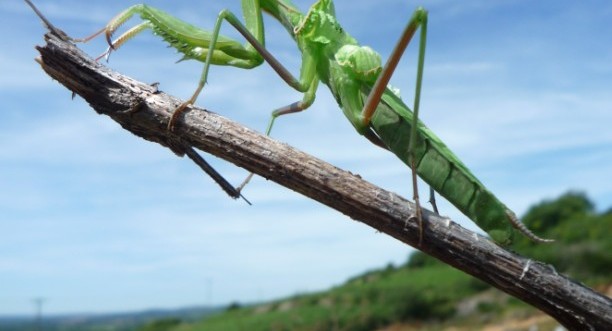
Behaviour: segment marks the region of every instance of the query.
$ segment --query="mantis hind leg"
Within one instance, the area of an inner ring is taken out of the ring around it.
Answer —
[[[414,101],[412,126],[408,148],[409,154],[409,161],[412,173],[413,189],[413,196],[416,206],[416,210],[415,217],[419,223],[419,247],[422,243],[423,233],[422,211],[420,205],[418,192],[416,167],[417,167],[415,154],[417,139],[418,116],[423,72],[426,41],[427,23],[427,11],[422,8],[418,8],[413,14],[383,69],[376,81],[364,104],[362,112],[363,124],[368,125],[397,66],[407,46],[419,27],[420,29],[420,34],[416,83]]]

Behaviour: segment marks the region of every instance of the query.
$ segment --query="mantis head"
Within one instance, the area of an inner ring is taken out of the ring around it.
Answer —
[[[307,14],[303,17],[301,21],[294,29],[294,35],[308,43],[310,42],[322,44],[329,44],[329,43],[343,38],[344,33],[342,28],[336,20],[334,6],[332,0],[319,0],[310,8]]]

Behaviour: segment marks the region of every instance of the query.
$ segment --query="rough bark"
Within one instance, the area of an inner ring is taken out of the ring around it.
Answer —
[[[400,196],[375,186],[350,173],[251,130],[211,112],[193,106],[181,116],[175,131],[170,133],[166,128],[171,113],[182,101],[158,91],[153,87],[117,73],[93,61],[56,31],[45,35],[47,45],[37,48],[41,55],[38,61],[49,75],[75,93],[87,100],[95,111],[108,116],[135,135],[170,148],[175,154],[182,155],[191,146],[217,156],[322,203],[422,251],[536,307],[549,314],[570,330],[612,330],[612,300],[556,272],[552,266],[520,256],[498,246],[486,238],[464,229],[452,221],[425,211],[423,216],[424,228],[421,247],[419,244],[419,227],[417,222],[410,220],[409,215],[414,215],[414,205]]]

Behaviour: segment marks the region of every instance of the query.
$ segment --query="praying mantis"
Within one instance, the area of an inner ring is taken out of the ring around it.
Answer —
[[[150,29],[183,55],[185,59],[194,59],[204,63],[198,86],[192,96],[175,110],[168,124],[168,130],[174,130],[183,112],[195,103],[207,81],[210,65],[222,65],[250,69],[267,62],[288,85],[304,94],[301,100],[274,110],[266,130],[268,136],[278,116],[304,111],[313,104],[318,83],[326,84],[342,110],[357,132],[376,145],[393,153],[411,169],[416,213],[408,218],[418,220],[422,238],[423,225],[417,183],[417,175],[430,186],[430,200],[436,212],[434,191],[444,197],[500,244],[509,246],[516,230],[536,242],[546,243],[554,240],[540,238],[531,232],[506,205],[487,189],[443,142],[418,119],[426,45],[428,12],[420,7],[414,11],[384,67],[378,53],[366,46],[362,46],[341,27],[336,18],[333,0],[317,0],[304,15],[288,0],[241,0],[244,23],[227,9],[220,13],[212,30],[203,30],[180,20],[158,9],[142,4],[132,6],[117,15],[100,31],[79,41],[86,41],[104,33],[110,46],[102,56],[108,55],[140,32]],[[302,62],[299,77],[295,77],[266,49],[264,41],[263,12],[269,14],[286,29],[301,51]],[[388,84],[406,48],[418,30],[419,38],[415,95],[412,111]],[[247,40],[245,44],[219,34],[223,22],[228,22]],[[115,31],[136,13],[143,21],[111,41]],[[238,193],[251,178],[252,173],[239,188]]]

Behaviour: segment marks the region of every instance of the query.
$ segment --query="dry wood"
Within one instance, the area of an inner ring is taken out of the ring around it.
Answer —
[[[448,219],[439,217],[428,211],[424,212],[424,229],[422,246],[418,248],[419,236],[418,224],[409,217],[415,211],[412,203],[397,195],[375,186],[350,173],[251,130],[211,112],[194,107],[182,116],[175,131],[170,133],[166,128],[171,113],[182,101],[158,91],[153,87],[117,73],[92,60],[55,29],[55,33],[45,34],[46,46],[37,47],[41,55],[38,61],[48,74],[72,91],[87,100],[96,112],[108,116],[135,135],[168,147],[178,155],[183,155],[191,146],[217,156],[320,202],[422,251],[534,306],[549,314],[570,330],[612,330],[612,300],[556,272],[553,267],[518,255],[498,246],[486,238],[465,229]]]

